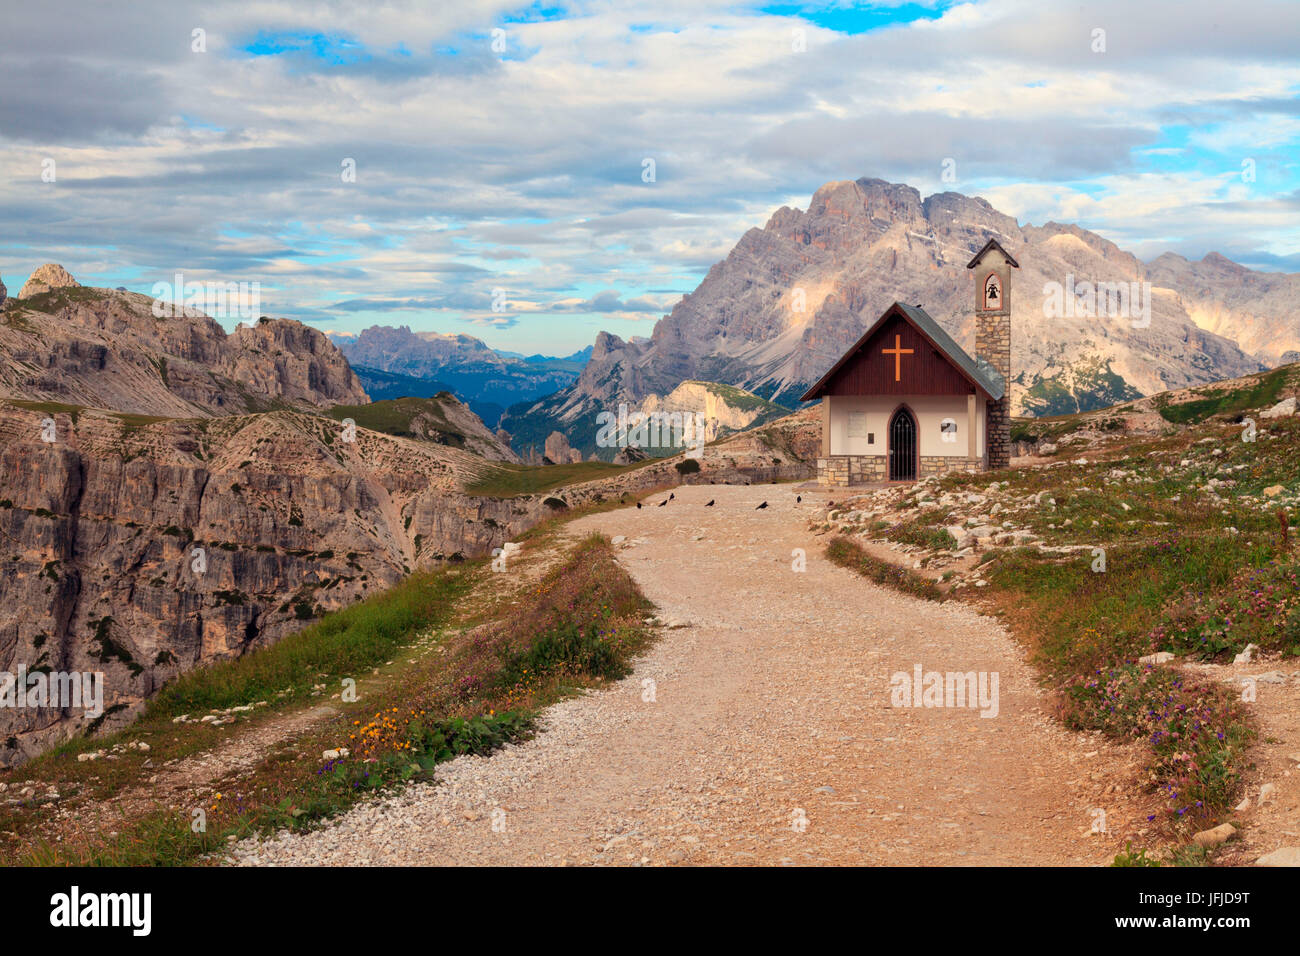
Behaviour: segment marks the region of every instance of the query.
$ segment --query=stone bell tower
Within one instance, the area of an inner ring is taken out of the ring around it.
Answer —
[[[989,403],[986,421],[986,445],[988,469],[1001,469],[1009,466],[1011,454],[1009,406],[1011,383],[1011,307],[1010,298],[1011,270],[1019,268],[1018,262],[992,238],[969,262],[967,268],[975,272],[976,358],[985,362],[1001,375],[1004,383],[1003,396],[996,401]]]

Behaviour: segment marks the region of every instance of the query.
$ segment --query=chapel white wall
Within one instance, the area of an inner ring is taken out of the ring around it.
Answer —
[[[827,396],[829,404],[830,455],[883,455],[887,453],[887,430],[890,417],[899,404],[907,404],[917,419],[920,436],[920,455],[966,458],[968,453],[967,418],[967,397],[963,395],[929,396]],[[860,411],[867,415],[865,431],[874,433],[875,443],[869,445],[865,436],[850,440],[848,433],[849,414]],[[981,457],[985,454],[984,418],[985,398],[978,395],[976,403],[976,419],[977,455]],[[952,418],[957,424],[956,440],[950,443],[942,441],[940,427],[944,418]]]

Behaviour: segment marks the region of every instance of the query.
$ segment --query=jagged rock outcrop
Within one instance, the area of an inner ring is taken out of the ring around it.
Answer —
[[[552,463],[563,464],[579,462],[583,460],[581,452],[570,447],[569,441],[565,435],[559,432],[552,432],[545,441],[544,452],[545,457]]]
[[[616,453],[613,458],[613,464],[623,465],[634,464],[643,461],[648,457],[647,453],[633,446],[625,446]]]
[[[3,307],[7,298],[7,289],[2,279],[0,279],[0,308]]]
[[[368,398],[345,358],[323,333],[292,320],[263,318],[228,335],[216,321],[192,309],[164,317],[153,315],[153,299],[136,293],[81,287],[68,277],[72,284],[55,286],[8,302],[0,322],[0,396],[103,408],[142,415],[180,417],[237,414],[279,407],[313,407],[367,402]],[[61,281],[41,268],[28,283]]]
[[[323,332],[293,320],[268,319],[237,328],[227,340],[228,347],[222,351],[218,367],[219,371],[255,394],[268,396],[274,401],[308,405],[363,403],[368,399],[359,381],[343,355]]]
[[[1069,413],[1155,392],[1251,373],[1262,364],[1238,344],[1197,325],[1166,268],[1149,267],[1102,237],[1073,225],[1022,226],[981,199],[950,192],[924,198],[912,187],[866,178],[823,185],[804,211],[783,207],[761,229],[750,229],[723,260],[656,325],[649,342],[628,342],[601,332],[584,372],[572,386],[531,405],[512,408],[501,424],[526,443],[552,430],[562,430],[577,447],[595,415],[624,401],[637,406],[651,393],[666,394],[688,379],[732,384],[793,408],[802,394],[894,300],[921,305],[970,351],[974,341],[972,274],[965,267],[971,256],[993,237],[1021,262],[1012,284],[1012,413]],[[1064,284],[1073,282],[1152,282],[1150,320],[1050,315],[1045,303],[1048,283]],[[1296,327],[1300,311],[1285,298],[1266,301],[1271,314]]]
[[[26,298],[57,289],[79,287],[79,283],[61,265],[50,263],[38,267],[32,274],[19,292],[19,298]]]

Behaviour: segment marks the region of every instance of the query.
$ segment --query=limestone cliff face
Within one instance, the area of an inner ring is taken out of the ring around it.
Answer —
[[[266,396],[272,401],[288,402],[293,405],[317,405],[363,403],[367,400],[364,390],[343,355],[324,333],[294,320],[271,319],[249,326],[239,327],[229,336],[218,366],[219,373],[244,386],[254,397]]]
[[[708,382],[685,381],[666,396],[652,394],[645,399],[640,410],[646,413],[677,412],[702,415],[704,419],[704,441],[712,441],[729,432],[740,431],[758,423],[780,417],[788,413],[785,409],[737,387]]]
[[[128,718],[164,681],[191,667],[239,654],[297,630],[324,610],[338,608],[392,584],[410,568],[486,553],[538,519],[541,501],[480,498],[463,494],[460,486],[488,466],[483,459],[457,448],[357,429],[355,442],[345,441],[339,421],[290,411],[225,418],[152,421],[84,409],[72,414],[22,408],[0,401],[0,672],[34,668],[105,673],[110,727]],[[0,712],[0,765],[16,762],[89,725],[83,713],[2,708]]]
[[[7,301],[0,313],[0,396],[105,408],[136,414],[175,417],[235,414],[278,407],[310,407],[367,402],[366,393],[344,357],[323,333],[292,320],[266,319],[228,335],[215,320],[195,311],[160,318],[153,315],[153,300],[141,294],[83,287],[60,278],[50,267],[42,267],[28,282],[19,298]]]
[[[1149,270],[1151,281],[1160,286],[1174,290],[1185,310],[1200,328],[1233,340],[1271,366],[1295,361],[1300,352],[1300,274],[1254,272],[1216,253],[1210,253],[1198,262],[1191,262],[1177,254],[1166,253],[1151,263]]]

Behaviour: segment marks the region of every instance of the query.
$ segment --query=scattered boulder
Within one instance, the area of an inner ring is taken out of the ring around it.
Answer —
[[[1051,443],[1045,443],[1039,446],[1038,451],[1039,455],[1046,456],[1055,454],[1058,450],[1058,445]]]
[[[944,528],[954,540],[955,544],[954,546],[955,550],[961,550],[971,546],[975,543],[976,538],[970,531],[959,525],[954,525]]]
[[[1273,684],[1286,684],[1288,679],[1281,671],[1272,671],[1257,675],[1252,678],[1243,678],[1243,680],[1252,679],[1258,682]]]
[[[1256,861],[1256,865],[1265,866],[1274,866],[1295,867],[1300,866],[1300,847],[1282,847],[1261,857]]]
[[[648,457],[645,452],[634,446],[625,446],[613,457],[613,463],[619,465],[634,464],[643,461]]]
[[[1169,652],[1159,652],[1141,657],[1138,662],[1142,664],[1159,665],[1174,660],[1175,655]]]
[[[1249,664],[1253,661],[1255,652],[1260,649],[1258,645],[1251,643],[1245,647],[1243,651],[1235,656],[1233,662],[1235,664]]]
[[[1235,827],[1226,823],[1212,829],[1196,833],[1192,838],[1195,843],[1207,849],[1215,847],[1225,842],[1237,832]]]
[[[545,440],[544,449],[545,458],[556,464],[579,463],[583,461],[581,452],[571,447],[567,438],[564,434],[554,430]]]
[[[79,287],[79,283],[61,265],[50,263],[38,267],[23,286],[18,297],[24,299],[59,288]]]
[[[1268,410],[1261,413],[1260,417],[1264,419],[1282,418],[1295,414],[1297,409],[1297,400],[1294,396],[1286,399],[1278,403]]]

